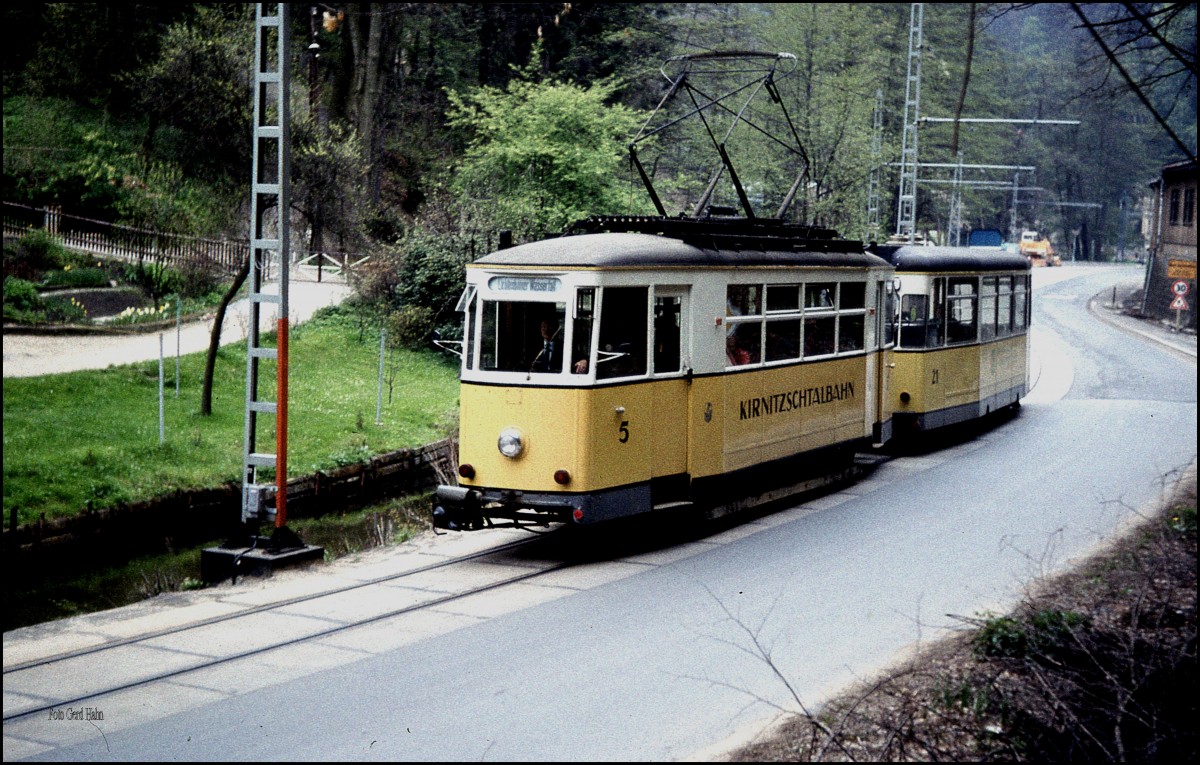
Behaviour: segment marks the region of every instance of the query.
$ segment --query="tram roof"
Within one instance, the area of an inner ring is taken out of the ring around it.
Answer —
[[[736,242],[689,243],[672,237],[641,233],[595,233],[563,236],[520,245],[489,254],[472,264],[483,266],[527,266],[552,268],[693,268],[802,267],[853,268],[888,267],[885,261],[842,240],[815,241],[808,243],[785,240],[773,242],[768,239],[746,239]]]
[[[1029,270],[1031,265],[1025,256],[1015,253],[977,248],[909,245],[876,245],[869,250],[892,264],[898,271],[921,272],[1000,271]]]

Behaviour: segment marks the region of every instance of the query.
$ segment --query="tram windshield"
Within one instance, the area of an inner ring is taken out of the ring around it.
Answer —
[[[564,371],[565,304],[534,301],[500,301],[484,300],[482,306],[480,341],[480,369],[487,371],[518,372],[533,374],[556,374]]]

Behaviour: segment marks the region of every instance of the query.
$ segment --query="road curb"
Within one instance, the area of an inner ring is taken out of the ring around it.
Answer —
[[[1105,289],[1088,300],[1087,307],[1088,311],[1105,323],[1125,333],[1143,338],[1170,350],[1175,351],[1196,360],[1197,356],[1197,350],[1178,343],[1153,332],[1136,326],[1131,326],[1131,322],[1141,323],[1140,319],[1120,313],[1120,318],[1113,316],[1111,310],[1098,308],[1097,303],[1104,299],[1109,290]]]

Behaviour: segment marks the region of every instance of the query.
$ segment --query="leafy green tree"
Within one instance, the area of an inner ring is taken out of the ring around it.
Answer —
[[[781,90],[794,121],[808,160],[806,192],[802,192],[795,205],[798,220],[830,226],[848,233],[865,230],[867,178],[870,166],[871,130],[876,91],[883,88],[888,50],[878,44],[881,29],[887,29],[887,19],[875,9],[853,5],[774,4],[762,22],[762,35],[768,49],[791,52],[798,57],[793,75],[782,83]],[[786,187],[791,181],[781,174],[770,176],[772,185]]]
[[[570,222],[589,215],[628,211],[629,193],[627,184],[621,182],[626,143],[639,125],[638,113],[623,106],[607,104],[614,90],[613,83],[598,83],[587,87],[551,80],[514,79],[503,89],[485,86],[462,93],[450,92],[449,125],[467,135],[467,147],[460,167],[454,172],[451,187],[463,207],[482,210],[495,227],[513,229],[522,239],[561,229]]]
[[[138,94],[138,102],[147,117],[142,152],[147,161],[156,156],[155,147],[161,140],[163,152],[190,175],[212,181],[240,180],[247,174],[250,160],[251,97],[249,79],[252,66],[253,21],[243,8],[199,5],[189,20],[173,24],[165,30],[158,57],[126,78]]]
[[[365,192],[368,172],[361,143],[350,127],[337,122],[323,130],[313,118],[295,121],[294,147],[292,157],[294,192],[293,206],[299,210],[306,221],[309,233],[309,248],[315,252],[325,252],[330,244],[326,239],[335,238],[334,247],[342,251],[361,244],[368,201]]]
[[[4,9],[5,26],[10,38],[6,43],[4,67],[6,92],[13,88],[32,95],[67,98],[79,103],[98,107],[116,115],[125,116],[134,102],[140,83],[122,78],[156,57],[162,32],[165,27],[191,14],[197,6],[191,3],[8,3]]]

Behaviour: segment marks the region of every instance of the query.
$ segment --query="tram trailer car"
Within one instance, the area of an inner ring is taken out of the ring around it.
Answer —
[[[1031,316],[1031,281],[1029,260],[1020,254],[973,248],[883,245],[871,249],[895,267],[900,310],[899,332],[893,355],[892,386],[894,398],[889,403],[898,440],[927,431],[980,418],[1004,409],[1016,409],[1028,389],[1028,332]]]
[[[443,528],[474,529],[498,519],[586,524],[668,508],[745,506],[783,495],[807,475],[841,461],[849,466],[857,449],[887,440],[891,429],[887,367],[894,328],[893,268],[887,261],[822,228],[765,235],[743,220],[744,236],[713,222],[623,218],[606,228],[526,244],[492,253],[469,265],[459,309],[464,313],[460,392],[459,486],[438,486],[434,501],[434,523]]]

